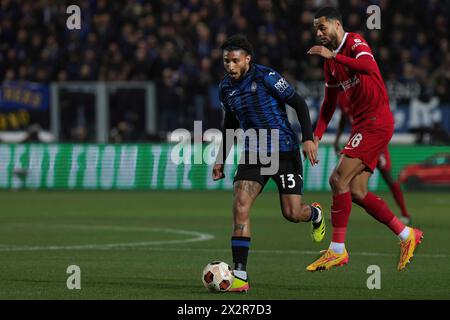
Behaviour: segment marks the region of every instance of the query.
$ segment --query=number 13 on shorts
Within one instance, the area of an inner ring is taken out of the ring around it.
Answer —
[[[293,174],[289,174],[283,175],[284,174],[280,175],[282,185],[283,189],[286,189],[286,186],[285,175],[287,179],[287,188],[293,188],[296,186],[295,175]],[[302,178],[302,177],[299,173],[298,175],[301,180]]]

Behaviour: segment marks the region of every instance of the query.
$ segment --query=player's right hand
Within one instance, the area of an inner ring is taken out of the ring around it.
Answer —
[[[224,164],[215,164],[213,168],[212,177],[214,181],[219,180],[223,178],[225,178],[224,169]]]
[[[314,136],[314,142],[316,150],[316,155],[315,164],[318,164],[319,163],[319,159],[317,159],[317,155],[320,139],[320,138],[316,136]]]
[[[307,140],[303,142],[303,155],[307,158],[308,158],[312,166],[313,166],[318,163],[317,156],[317,144],[310,140]]]

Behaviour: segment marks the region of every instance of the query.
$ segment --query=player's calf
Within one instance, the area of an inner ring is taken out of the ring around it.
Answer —
[[[283,217],[287,219],[288,221],[296,223],[301,222],[307,222],[311,220],[311,208],[307,205],[305,205],[301,204],[303,205],[297,207],[289,206],[284,206],[282,207],[282,211]]]
[[[323,216],[323,212],[322,208],[320,204],[315,202],[311,205],[302,204],[296,207],[290,206],[282,206],[282,211],[283,215],[287,220],[295,223],[302,222],[311,222],[311,237],[314,242],[319,242],[323,240],[325,233],[325,220]]]

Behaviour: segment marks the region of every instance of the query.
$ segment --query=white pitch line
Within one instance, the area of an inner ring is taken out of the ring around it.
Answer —
[[[195,248],[174,248],[166,247],[168,248],[156,247],[145,247],[159,243],[155,242],[143,242],[119,244],[91,245],[65,246],[51,246],[29,247],[25,246],[17,247],[10,247],[4,248],[0,247],[0,251],[38,251],[69,250],[107,250],[116,249],[135,248],[139,250],[158,251],[170,251],[175,252],[179,251],[186,252],[230,252],[230,249],[217,249]],[[319,255],[319,251],[308,251],[286,250],[260,250],[256,249],[249,252],[259,254],[276,254],[281,255],[285,254],[308,255]],[[352,256],[375,256],[396,257],[396,254],[373,252],[348,252]],[[431,258],[450,258],[450,254],[423,254],[417,253],[415,256]],[[163,244],[172,243],[167,241]],[[184,241],[182,240],[173,240],[176,241]],[[195,240],[199,242],[203,240]]]
[[[192,231],[176,229],[160,228],[138,227],[106,226],[84,225],[50,225],[51,227],[60,228],[87,230],[133,231],[158,232],[172,233],[193,236],[194,238],[175,240],[152,241],[104,244],[70,245],[64,246],[53,245],[45,246],[17,246],[0,244],[0,251],[43,251],[66,250],[109,250],[114,249],[137,248],[140,250],[163,251],[216,252],[230,252],[230,249],[187,248],[174,248],[150,247],[154,245],[188,243],[210,240],[214,238],[214,235]],[[319,251],[283,250],[265,250],[251,249],[251,253],[260,254],[287,254],[310,255],[318,255]],[[349,254],[353,256],[379,256],[394,257],[398,254],[372,252],[354,252],[350,251]],[[438,254],[416,253],[416,256],[431,258],[450,258],[450,254]],[[8,227],[15,226],[31,226],[28,224],[9,224]],[[50,227],[49,225],[39,224],[33,224],[33,227],[40,226]]]
[[[311,251],[289,250],[266,250],[250,249],[250,253],[263,254],[287,254],[310,255],[318,255],[321,253],[318,251]],[[218,249],[196,248],[160,248],[150,247],[148,248],[141,248],[138,250],[163,251],[187,251],[194,252],[198,251],[209,252],[230,252],[231,249]],[[350,256],[379,256],[394,257],[399,256],[396,254],[385,253],[373,252],[352,252],[348,251]],[[431,258],[450,258],[450,254],[425,254],[416,253],[414,256],[426,257]]]
[[[40,227],[44,227],[47,229],[59,229],[64,228],[68,229],[89,230],[98,230],[121,231],[125,231],[160,232],[164,232],[184,234],[190,235],[195,234],[196,236],[199,232],[195,232],[177,229],[161,228],[146,227],[134,226],[119,226],[97,225],[90,225],[68,224],[31,224],[33,225],[22,223],[15,223],[9,224],[2,225],[8,228],[19,227],[33,227],[31,228]]]
[[[31,246],[6,245],[0,244],[0,251],[43,251],[66,250],[107,250],[119,248],[139,247],[146,246],[172,244],[189,243],[201,241],[205,241],[213,239],[214,235],[192,231],[176,229],[160,228],[132,227],[104,226],[72,225],[53,225],[53,227],[60,228],[65,228],[91,230],[131,231],[161,232],[193,236],[192,238],[176,240],[148,241],[138,242],[115,243],[103,244],[66,245]],[[37,225],[33,225],[34,228]]]

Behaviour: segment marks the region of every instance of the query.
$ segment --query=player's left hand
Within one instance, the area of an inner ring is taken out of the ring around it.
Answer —
[[[302,143],[303,148],[303,154],[305,158],[308,158],[312,166],[313,166],[318,162],[317,159],[317,148],[316,144],[313,141],[309,140],[307,140]]]
[[[335,55],[335,53],[331,51],[327,48],[323,46],[315,45],[317,46],[314,46],[306,53],[310,54],[314,54],[319,55],[327,59],[330,59],[334,57]]]

